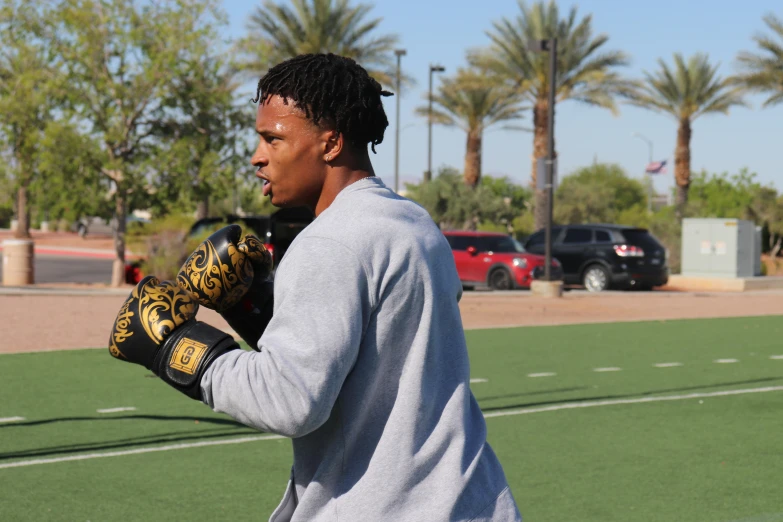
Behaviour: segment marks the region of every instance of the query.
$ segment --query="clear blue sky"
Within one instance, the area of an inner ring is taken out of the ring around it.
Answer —
[[[766,29],[761,17],[771,11],[783,18],[783,3],[779,0],[659,0],[652,2],[622,0],[559,1],[562,12],[576,4],[580,15],[592,14],[594,32],[610,36],[605,48],[625,51],[632,59],[624,74],[639,78],[644,70],[655,70],[659,56],[670,62],[672,53],[681,52],[687,56],[702,51],[719,64],[722,76],[735,72],[734,58],[739,50],[757,50],[751,36]],[[464,65],[466,49],[488,45],[487,31],[495,20],[515,17],[519,11],[516,0],[378,0],[371,15],[383,18],[380,31],[399,34],[401,47],[408,50],[401,67],[418,81],[416,87],[401,97],[400,177],[403,181],[419,182],[427,163],[427,128],[424,120],[414,114],[415,107],[424,104],[428,85],[428,65],[436,62],[445,66],[447,75]],[[676,121],[671,117],[623,105],[619,116],[569,100],[558,105],[556,116],[556,142],[561,176],[596,160],[620,164],[631,176],[641,178],[649,154],[646,143],[630,135],[637,131],[653,141],[655,160],[669,160],[668,174],[655,176],[656,191],[665,192],[673,185],[673,157],[676,135]],[[762,97],[750,97],[751,108],[734,108],[729,115],[702,116],[693,123],[692,169],[714,172],[735,172],[744,167],[758,174],[760,180],[783,190],[783,163],[780,159],[783,146],[783,105],[761,110]],[[495,176],[506,176],[519,183],[529,182],[533,134],[498,130],[484,134],[483,173]],[[460,130],[435,126],[433,132],[433,171],[446,164],[462,169],[466,135]],[[391,124],[373,160],[376,172],[391,187],[394,179],[394,97],[386,99],[386,108]],[[229,36],[237,37],[245,32],[245,22],[260,1],[224,0],[224,7],[230,18]],[[520,124],[531,125],[530,114]]]

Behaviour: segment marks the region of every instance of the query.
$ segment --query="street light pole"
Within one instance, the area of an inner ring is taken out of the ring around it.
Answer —
[[[653,145],[652,141],[643,135],[637,132],[633,132],[631,136],[639,138],[647,143],[649,156],[648,165],[653,162]],[[652,204],[653,192],[652,179],[650,174],[647,174],[648,182],[648,213],[652,213]]]
[[[431,181],[432,175],[432,108],[433,72],[445,72],[445,67],[438,65],[429,65],[429,94],[428,117],[428,167],[424,177],[424,181],[427,182]]]
[[[552,233],[554,178],[554,122],[556,83],[557,51],[557,38],[530,42],[529,46],[532,51],[549,52],[548,91],[548,114],[547,118],[548,132],[548,137],[546,167],[546,179],[545,188],[547,192],[547,209],[545,229],[545,272],[544,277],[546,281],[552,281],[551,273],[552,255]]]
[[[395,149],[394,185],[395,193],[399,193],[399,151],[400,129],[400,109],[401,87],[401,57],[407,54],[405,49],[398,49],[394,51],[397,58],[396,83],[396,100]]]
[[[554,176],[554,122],[555,102],[557,55],[557,39],[553,38],[548,41],[548,50],[550,55],[549,74],[548,129],[548,148],[547,171],[548,202],[546,232],[546,236],[545,277],[547,281],[552,281],[551,275],[552,253],[552,232],[553,210]]]

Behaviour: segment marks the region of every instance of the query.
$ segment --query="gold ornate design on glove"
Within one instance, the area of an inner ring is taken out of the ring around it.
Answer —
[[[136,315],[147,335],[152,341],[159,345],[172,330],[190,319],[194,318],[198,309],[198,304],[193,298],[171,281],[159,282],[158,278],[150,277],[143,283],[136,286],[122,306],[115,321],[109,343],[109,352],[116,358],[127,359],[121,349],[125,341],[135,334],[131,328],[132,320]]]
[[[238,273],[220,259],[216,249],[212,243],[207,240],[202,243],[186,262],[177,278],[178,285],[189,292],[203,305],[213,307],[215,302],[225,299],[224,295],[229,297],[240,279]],[[228,254],[232,264],[236,263],[241,256],[233,244],[228,244]],[[237,299],[245,292],[240,288],[240,294]]]
[[[177,277],[177,284],[196,298],[203,305],[221,312],[236,305],[247,292],[252,281],[254,272],[253,263],[260,262],[264,268],[271,267],[271,255],[257,237],[248,234],[237,246],[231,243],[227,244],[227,263],[221,260],[215,245],[206,239],[186,261]]]
[[[154,278],[143,288],[143,292],[138,301],[139,314],[141,322],[148,336],[159,346],[174,329],[195,316],[197,311],[197,305],[190,296],[174,283],[170,281],[159,282]]]
[[[263,277],[266,277],[271,271],[273,267],[273,260],[271,255],[260,239],[252,235],[246,235],[241,241],[238,246],[239,250],[247,255],[258,268],[262,268],[264,271]]]

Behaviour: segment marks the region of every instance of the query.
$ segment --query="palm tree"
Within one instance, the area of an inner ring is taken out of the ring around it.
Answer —
[[[680,217],[687,200],[690,183],[691,167],[690,143],[692,135],[691,123],[702,114],[719,113],[727,113],[732,106],[745,106],[742,96],[737,87],[732,86],[732,80],[717,76],[718,65],[710,65],[707,55],[695,54],[686,61],[680,53],[674,53],[674,70],[660,59],[658,61],[660,68],[654,75],[645,71],[645,78],[634,92],[629,93],[629,102],[633,105],[671,115],[678,120],[677,142],[675,152],[675,178],[677,186],[676,203]]]
[[[367,4],[349,5],[349,0],[293,0],[289,3],[276,3],[271,0],[267,0],[253,12],[248,24],[248,35],[239,42],[245,56],[239,65],[241,69],[257,74],[284,60],[301,54],[329,52],[354,59],[364,67],[380,83],[390,86],[394,77],[394,66],[393,51],[398,44],[398,37],[394,35],[375,35],[382,18],[366,19],[373,6]]]
[[[534,128],[534,144],[532,167],[532,185],[536,186],[536,162],[547,155],[548,122],[549,55],[531,50],[531,44],[544,39],[557,38],[558,46],[556,98],[558,102],[571,99],[616,112],[615,96],[629,88],[630,84],[613,70],[628,63],[627,55],[619,51],[601,51],[608,38],[605,34],[593,36],[590,14],[578,21],[576,8],[572,8],[563,19],[554,0],[547,3],[540,1],[529,8],[523,1],[519,0],[520,13],[514,20],[504,19],[493,23],[493,28],[487,34],[492,42],[490,49],[472,53],[470,60],[474,64],[498,75],[516,88],[532,104]],[[544,226],[546,214],[546,191],[536,191],[535,225],[537,229]]]
[[[755,36],[754,40],[764,53],[758,54],[747,52],[739,53],[737,60],[742,73],[735,78],[743,85],[751,91],[771,93],[769,97],[764,103],[764,107],[783,102],[783,21],[770,13],[764,17],[764,21],[777,37],[778,41],[771,37],[760,35]]]
[[[467,133],[464,173],[464,182],[475,189],[481,178],[481,157],[483,132],[489,127],[498,123],[522,118],[521,96],[506,86],[497,83],[476,71],[460,69],[455,78],[444,79],[437,93],[432,96],[433,107],[432,112],[432,123],[458,127]],[[419,115],[428,117],[428,107],[424,106],[417,109]]]

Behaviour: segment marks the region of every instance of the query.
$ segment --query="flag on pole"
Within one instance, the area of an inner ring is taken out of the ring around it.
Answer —
[[[652,174],[666,173],[666,160],[654,162],[648,164],[646,168],[645,173]]]

